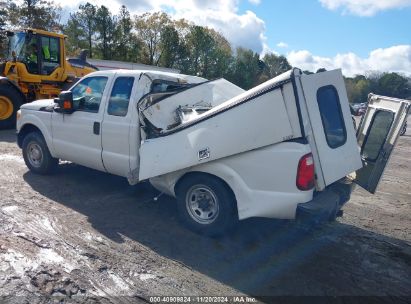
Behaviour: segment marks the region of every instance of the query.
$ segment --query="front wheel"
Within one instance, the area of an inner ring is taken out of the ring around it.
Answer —
[[[187,176],[178,184],[176,192],[179,215],[184,224],[194,231],[209,236],[220,236],[232,228],[238,220],[238,217],[235,198],[233,193],[223,181],[210,175],[204,174],[197,174]]]
[[[1,85],[0,88],[0,129],[5,129],[14,128],[16,123],[16,114],[21,105],[23,100],[19,93],[13,88],[8,85]]]
[[[32,172],[43,175],[47,174],[52,173],[58,164],[58,159],[52,157],[43,136],[38,132],[31,132],[24,137],[22,145],[23,158],[27,166]]]

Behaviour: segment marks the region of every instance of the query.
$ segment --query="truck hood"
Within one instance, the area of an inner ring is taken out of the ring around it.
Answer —
[[[38,100],[28,103],[25,104],[21,106],[21,109],[28,110],[42,110],[48,108],[52,108],[54,105],[54,100],[52,99],[44,99],[42,100]]]

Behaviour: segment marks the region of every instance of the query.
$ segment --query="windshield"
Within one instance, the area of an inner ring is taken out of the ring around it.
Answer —
[[[15,52],[15,54],[17,61],[24,61],[25,57],[26,57],[28,52],[30,51],[29,48],[30,45],[35,45],[36,43],[36,39],[35,35],[28,35],[27,33],[21,32],[17,32],[19,33],[15,33],[11,38],[10,36],[9,45],[8,59],[11,60],[13,59],[12,53]]]

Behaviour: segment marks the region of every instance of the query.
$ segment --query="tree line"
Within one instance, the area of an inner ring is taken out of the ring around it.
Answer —
[[[186,74],[196,75],[210,79],[223,77],[245,89],[253,87],[292,68],[285,56],[269,53],[260,58],[259,54],[249,49],[238,47],[234,49],[223,35],[208,27],[198,25],[183,19],[175,20],[163,12],[147,13],[133,16],[124,5],[114,14],[104,5],[99,6],[88,3],[80,5],[76,11],[71,13],[65,23],[61,23],[61,8],[51,0],[24,0],[22,5],[18,6],[11,0],[0,0],[0,29],[29,27],[61,32],[68,36],[66,47],[69,56],[76,56],[84,49],[88,49],[90,58],[136,62],[145,64],[177,69]],[[350,102],[364,102],[369,92],[403,98],[411,98],[411,90],[410,79],[396,73],[373,73],[367,76],[361,75],[345,79]],[[1,35],[0,42],[4,47],[5,36]]]
[[[357,75],[351,78],[345,78],[345,81],[348,95],[350,102],[355,103],[365,102],[367,99],[367,95],[371,92],[380,95],[388,96],[405,99],[411,99],[411,78],[399,74],[394,72],[388,73],[373,72],[366,75]]]

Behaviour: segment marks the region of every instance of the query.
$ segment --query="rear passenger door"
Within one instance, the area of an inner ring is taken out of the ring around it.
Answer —
[[[361,155],[364,167],[356,171],[356,175],[354,181],[363,188],[371,193],[375,193],[378,184],[381,178],[392,151],[397,140],[400,132],[407,118],[410,102],[405,100],[398,99],[370,94],[368,99],[369,103],[367,110],[358,130],[357,135],[358,142],[361,148]]]
[[[133,111],[137,113],[137,110],[132,108],[130,100],[135,93],[134,84],[136,81],[135,75],[122,74],[116,74],[109,96],[102,123],[102,157],[104,166],[106,171],[116,175],[125,176],[130,172],[130,152],[133,141],[130,137],[130,132],[133,128],[133,124],[137,126],[138,120],[132,121]]]

